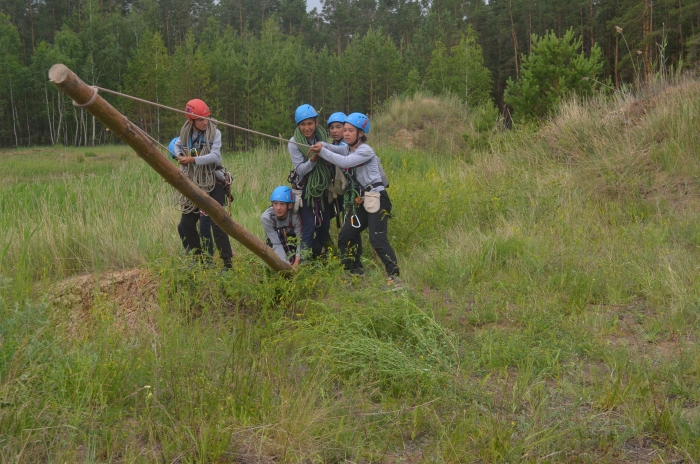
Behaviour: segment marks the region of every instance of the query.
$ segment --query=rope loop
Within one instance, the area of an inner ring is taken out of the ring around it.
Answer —
[[[83,104],[79,104],[75,101],[72,102],[74,107],[87,107],[91,105],[96,101],[98,94],[98,87],[96,86],[92,86],[92,87],[94,91],[93,95],[88,102],[87,102]]]

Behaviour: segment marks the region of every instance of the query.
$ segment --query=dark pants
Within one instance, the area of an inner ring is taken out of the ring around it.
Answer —
[[[198,209],[197,211],[182,215],[180,223],[184,237],[183,244],[187,244],[187,250],[195,254],[202,254],[200,236],[197,230],[197,223],[200,219],[200,213]],[[230,265],[233,254],[228,235],[208,217],[211,222],[211,230],[213,233],[214,241],[222,259],[226,265]],[[224,187],[217,183],[214,189],[208,194],[223,207],[225,199],[225,191]]]
[[[320,221],[319,227],[317,227],[314,207],[313,203],[307,206],[304,198],[304,206],[299,208],[299,213],[302,225],[302,234],[301,241],[302,249],[311,249],[314,258],[320,255],[329,235],[332,214],[333,214],[332,205],[327,203],[327,197],[324,195],[320,200],[323,206],[321,211],[322,217]]]
[[[213,222],[209,216],[200,212],[201,215],[199,221],[199,234],[202,241],[204,249],[208,255],[213,256],[214,254],[214,243],[212,229]],[[179,223],[177,229],[185,250],[190,249],[184,233],[182,223]]]
[[[380,192],[380,210],[375,213],[369,213],[365,210],[363,205],[358,205],[356,211],[357,219],[359,219],[360,227],[354,227],[351,223],[350,215],[347,216],[339,234],[338,245],[342,257],[342,262],[346,269],[354,273],[363,273],[360,253],[362,244],[361,239],[361,233],[365,228],[369,230],[370,243],[383,263],[389,276],[399,276],[399,270],[395,253],[388,240],[388,222],[392,207],[388,194],[385,190]]]

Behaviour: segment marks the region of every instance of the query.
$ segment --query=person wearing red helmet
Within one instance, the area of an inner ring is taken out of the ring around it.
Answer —
[[[221,146],[221,133],[212,122],[207,119],[210,115],[210,111],[205,102],[199,99],[192,99],[186,105],[186,120],[181,129],[179,139],[174,146],[174,152],[182,171],[186,175],[220,204],[225,205],[227,197],[227,189],[229,184],[222,165]],[[197,224],[203,213],[185,197],[180,194],[178,202],[182,213],[180,225],[185,237],[189,252],[198,255],[202,255],[200,236],[197,230]],[[217,225],[212,220],[212,229],[216,246],[224,263],[224,268],[231,268],[232,250],[228,235]]]

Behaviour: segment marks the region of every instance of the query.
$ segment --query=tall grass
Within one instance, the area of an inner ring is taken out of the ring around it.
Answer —
[[[694,80],[645,91],[565,104],[542,128],[503,132],[495,125],[479,133],[478,115],[455,102],[422,95],[393,101],[375,121],[374,145],[390,177],[394,216],[388,229],[410,291],[389,295],[378,292],[383,273],[368,246],[365,255],[369,278],[346,277],[335,259],[306,266],[289,279],[271,274],[239,246],[233,272],[220,277],[217,269],[192,267],[180,254],[170,190],[139,161],[110,146],[78,163],[79,152],[64,150],[65,164],[46,163],[50,178],[37,182],[10,172],[30,172],[31,163],[53,152],[3,154],[1,207],[0,392],[0,461],[374,462],[584,462],[697,461],[700,457],[700,358],[698,343],[700,309],[697,156],[700,89]],[[143,323],[131,326],[114,322],[125,312],[105,287],[95,288],[80,309],[53,299],[52,282],[76,273],[101,271],[143,266],[157,289],[155,309],[136,316]],[[236,174],[233,217],[260,236],[259,217],[271,188],[283,182],[289,161],[281,147],[270,147],[250,153],[226,153],[226,163]],[[397,148],[395,135],[402,130],[419,132],[412,148]],[[437,134],[423,139],[427,126]]]

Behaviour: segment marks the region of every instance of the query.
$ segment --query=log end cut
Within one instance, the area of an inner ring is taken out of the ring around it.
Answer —
[[[68,76],[71,72],[68,67],[62,64],[55,64],[50,68],[48,76],[50,81],[55,84],[59,84],[63,82]]]

